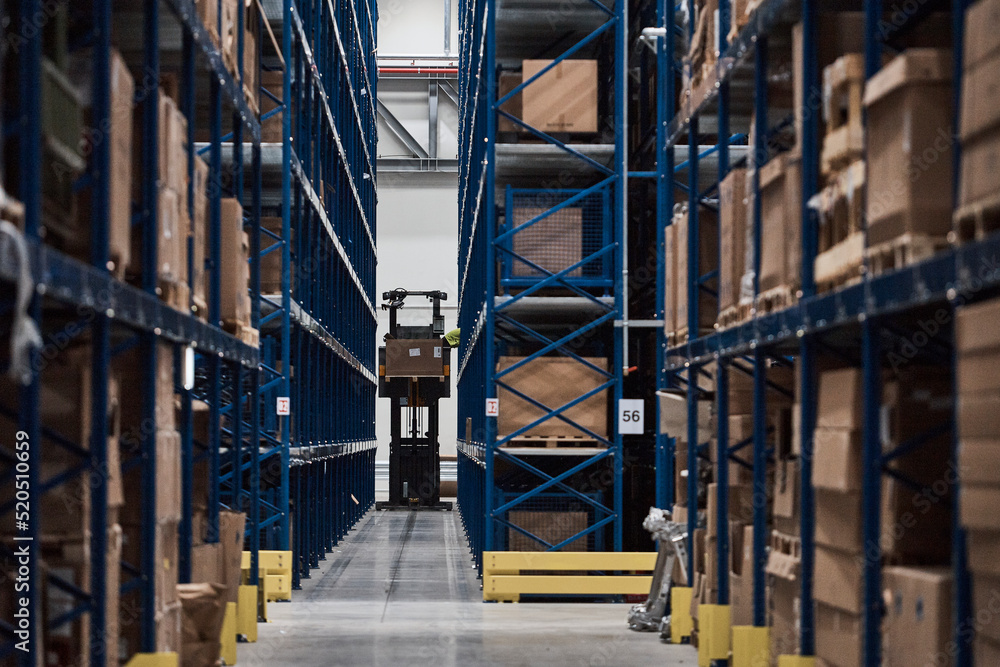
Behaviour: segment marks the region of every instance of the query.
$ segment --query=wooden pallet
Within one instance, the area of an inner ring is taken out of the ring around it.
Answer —
[[[936,237],[924,235],[907,233],[887,242],[876,245],[865,250],[865,255],[868,261],[869,270],[875,275],[902,268],[924,260],[950,245],[947,237]]]
[[[753,311],[751,304],[743,304],[724,309],[720,314],[717,325],[717,329],[727,329],[742,323],[750,319]]]
[[[801,538],[797,536],[788,535],[775,530],[771,531],[770,545],[772,552],[781,553],[796,558],[801,558]]]
[[[595,439],[583,436],[522,436],[511,439],[507,445],[509,447],[523,447],[553,449],[555,448],[595,446],[597,442]]]
[[[855,232],[828,250],[818,255],[815,260],[814,269],[814,274],[818,291],[825,292],[860,281],[864,265],[864,237],[862,232]]]
[[[761,293],[756,297],[754,310],[757,315],[767,314],[785,309],[793,305],[797,300],[797,295],[796,290],[788,286],[780,286]]]
[[[956,245],[975,240],[981,240],[1000,229],[1000,193],[970,205],[963,206],[955,212],[953,219],[953,241]]]
[[[227,320],[223,322],[223,330],[237,338],[247,345],[254,347],[259,347],[259,331],[253,328],[248,324],[231,320]]]

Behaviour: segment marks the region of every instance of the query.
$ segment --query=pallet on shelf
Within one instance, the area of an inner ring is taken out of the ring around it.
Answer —
[[[574,436],[558,435],[556,436],[523,436],[514,438],[509,441],[508,447],[526,447],[551,449],[555,448],[596,446],[599,442],[592,438],[581,436]]]
[[[955,244],[961,244],[972,241],[980,241],[1000,230],[1000,193],[981,201],[961,207],[954,214],[952,239]]]
[[[889,241],[865,249],[865,257],[868,262],[869,271],[875,275],[902,268],[922,261],[950,246],[948,237],[937,237],[908,233]]]
[[[796,303],[798,296],[796,289],[786,285],[783,285],[758,294],[754,303],[754,310],[758,316],[764,314],[771,313],[786,309]]]

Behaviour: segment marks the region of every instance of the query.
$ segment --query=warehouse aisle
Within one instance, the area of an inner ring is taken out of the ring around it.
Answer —
[[[272,623],[259,625],[259,642],[239,645],[240,666],[295,666],[366,665],[399,667],[413,665],[568,665],[693,665],[697,662],[694,648],[661,644],[656,635],[629,632],[624,621],[627,605],[595,604],[483,604],[480,586],[466,547],[457,512],[371,512],[303,585],[292,603],[268,605]]]

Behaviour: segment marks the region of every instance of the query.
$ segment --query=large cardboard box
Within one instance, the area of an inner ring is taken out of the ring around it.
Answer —
[[[868,130],[866,134],[869,194],[867,202],[868,244],[873,245],[888,242],[905,233],[924,234],[939,237],[946,236],[951,229],[952,169],[946,167],[952,163],[952,58],[949,50],[911,49],[904,52],[868,81],[864,99],[867,110]]]
[[[962,355],[981,352],[996,351],[1000,352],[1000,298],[960,307],[956,310],[955,321],[955,348]]]
[[[121,278],[130,261],[132,164],[134,82],[125,62],[117,51],[112,50],[110,77],[111,111],[109,132],[110,136],[109,222],[109,247],[111,260],[114,264],[114,273]]]
[[[688,429],[687,400],[686,393],[680,392],[660,392],[658,396],[660,415],[659,429],[661,434],[665,434],[685,442],[688,438]],[[715,423],[712,414],[712,404],[708,401],[698,401],[698,442],[706,442],[715,435]]]
[[[512,223],[515,228],[541,216],[545,216],[530,226],[513,234],[512,241],[513,252],[552,273],[558,273],[580,262],[583,257],[582,243],[583,233],[583,208],[570,206],[551,213],[547,207],[516,207],[512,213]],[[510,258],[513,277],[530,276],[542,278],[546,275],[516,258]],[[583,275],[583,266],[567,273],[566,277],[579,277]],[[592,263],[586,268],[592,268]]]
[[[959,444],[958,459],[958,478],[963,485],[971,485],[1000,486],[1000,432],[994,437],[974,437],[962,438]]]
[[[965,25],[963,67],[968,71],[1000,50],[1000,0],[981,0],[972,4],[967,11]]]
[[[677,330],[677,302],[679,286],[677,280],[677,224],[671,224],[666,227],[664,235],[665,239],[664,258],[665,265],[664,288],[664,328],[666,334],[671,334]],[[675,214],[673,220],[678,219]]]
[[[996,180],[993,175],[1000,166],[1000,126],[995,126],[962,143],[961,166],[959,189],[959,206],[967,206],[994,199],[998,192]]]
[[[782,517],[788,519],[796,519],[799,515],[799,470],[798,461],[793,459],[778,460],[775,466],[773,501],[773,512],[776,517]]]
[[[556,409],[607,382],[605,376],[569,357],[541,357],[521,366],[503,377],[504,383],[552,409]],[[508,435],[540,418],[547,413],[501,387],[499,393],[498,435]],[[608,432],[608,391],[604,390],[562,412],[565,417],[599,435],[606,436]],[[550,418],[521,435],[525,437],[551,437],[555,436],[588,437],[584,432],[557,418]],[[500,357],[497,371],[504,371],[522,359],[518,357]],[[588,362],[601,369],[608,369],[608,360],[604,358],[587,358]]]
[[[760,168],[761,226],[761,273],[759,279],[759,290],[763,292],[785,285],[786,255],[786,245],[784,241],[785,225],[785,155],[778,155]]]
[[[222,511],[219,515],[219,528],[218,541],[221,545],[221,563],[223,582],[226,586],[225,597],[227,602],[237,602],[241,577],[241,569],[246,517],[244,513],[228,511]]]
[[[598,70],[597,60],[563,60],[525,88],[522,93],[523,119],[529,126],[546,133],[558,132],[589,133],[597,132],[598,126],[597,78]],[[552,62],[548,60],[524,60],[522,69],[524,82],[540,72]]]
[[[156,434],[156,475],[157,479],[156,488],[156,513],[158,520],[166,520],[179,521],[181,517],[181,444],[180,433],[174,430],[158,430]]]
[[[854,614],[863,613],[863,570],[864,560],[862,555],[843,552],[823,546],[817,545],[815,552],[815,571],[814,596],[817,601]]]
[[[677,257],[677,282],[678,288],[676,314],[676,325],[678,330],[686,330],[689,326],[689,307],[687,289],[689,270],[689,221],[690,217],[689,213],[674,218],[674,223],[677,227],[676,249]],[[717,270],[719,259],[718,249],[719,245],[718,219],[716,213],[704,207],[700,207],[698,216],[699,254],[699,271],[703,276]],[[699,290],[699,330],[713,330],[718,315],[716,299],[703,290]],[[718,283],[718,278],[705,282],[707,289],[715,289]]]
[[[977,635],[984,638],[1000,643],[1000,578],[991,575],[975,574],[972,578],[972,608],[977,615]]]
[[[861,453],[862,441],[860,432],[855,430],[817,428],[814,433],[814,460],[813,485],[817,488],[843,492],[860,492],[862,474]]]
[[[585,530],[589,524],[587,512],[571,511],[512,511],[508,512],[508,522],[521,528],[553,545],[557,545]],[[508,551],[547,551],[549,547],[513,528],[508,528]],[[588,536],[583,536],[562,547],[560,551],[588,551]]]
[[[822,428],[851,429],[861,428],[863,416],[862,370],[858,368],[846,368],[821,372],[819,378],[817,416],[817,426]]]
[[[967,68],[963,77],[961,118],[960,123],[960,138],[964,145],[970,144],[979,136],[1000,124],[1000,108],[993,103],[1000,95],[1000,51],[971,69]]]
[[[864,663],[862,657],[863,630],[861,624],[861,616],[818,602],[815,608],[815,638],[816,658],[823,664],[838,667],[861,667]]]
[[[720,255],[722,262],[720,269],[719,305],[720,311],[738,305],[741,281],[745,270],[745,252],[748,209],[746,197],[746,169],[738,168],[732,170],[719,186]]]
[[[995,372],[1000,360],[1000,351],[992,351],[976,352],[978,353],[963,353],[959,355],[957,363],[957,388],[959,396],[965,396],[973,394],[983,395],[995,393],[1000,393],[1000,373]]]
[[[224,197],[221,201],[221,222],[220,226],[221,246],[220,277],[220,317],[223,322],[237,322],[249,324],[249,243],[247,235],[243,230],[243,210],[238,200]]]
[[[498,80],[497,100],[501,99],[515,89],[522,81],[522,74],[515,72],[505,72],[500,73]],[[519,119],[523,118],[523,92],[512,97],[499,108],[505,112]],[[523,128],[508,118],[502,115],[497,115],[497,132],[524,132]]]
[[[985,530],[969,530],[967,539],[968,559],[969,570],[977,574],[1000,576],[1000,532]]]
[[[192,299],[197,316],[204,320],[207,316],[207,292],[208,288],[206,268],[206,249],[208,241],[208,230],[207,226],[208,210],[208,194],[209,168],[207,162],[196,156],[194,165],[193,188],[193,216],[191,222],[191,234],[192,238],[191,251],[192,266],[191,281]]]
[[[997,511],[1000,506],[1000,486],[982,486],[967,484],[963,484],[960,492],[961,496],[960,511],[962,525],[972,530],[991,531],[1000,531],[1000,512]]]
[[[728,519],[743,522],[752,521],[753,512],[752,487],[748,485],[732,484],[728,487]],[[708,485],[706,515],[706,528],[708,537],[712,539],[717,537],[719,530],[717,517],[718,511],[717,504],[718,484],[713,483]]]
[[[678,441],[676,448],[675,446],[674,475],[675,502],[682,505],[686,508],[688,497],[688,477],[691,472],[688,468],[688,450],[687,443]]]
[[[816,544],[841,550],[845,552],[861,554],[862,550],[862,523],[861,500],[859,493],[846,493],[819,488],[815,491],[815,538]]]
[[[993,665],[1000,664],[1000,643],[991,640],[983,636],[976,636],[973,640],[973,653],[975,665]]]
[[[444,377],[445,373],[443,339],[388,339],[386,343],[385,375],[386,379],[398,377]]]
[[[887,667],[909,667],[928,664],[947,666],[954,663],[947,647],[952,639],[952,574],[949,568],[926,568],[888,567],[883,570],[883,586],[885,591],[886,613],[883,624],[883,664]]]

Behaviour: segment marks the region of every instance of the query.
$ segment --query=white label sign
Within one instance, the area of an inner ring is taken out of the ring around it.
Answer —
[[[410,348],[409,351],[409,356],[412,357],[419,357],[421,353],[421,352],[420,348]]]
[[[641,399],[621,399],[619,402],[618,419],[618,430],[620,434],[643,434],[644,430],[644,401]]]
[[[486,398],[486,417],[497,417],[499,413],[499,400],[496,398]]]
[[[277,402],[276,411],[278,416],[290,416],[290,397],[278,397]]]
[[[437,358],[441,358],[442,356],[442,348],[435,347],[434,350],[434,357]]]

